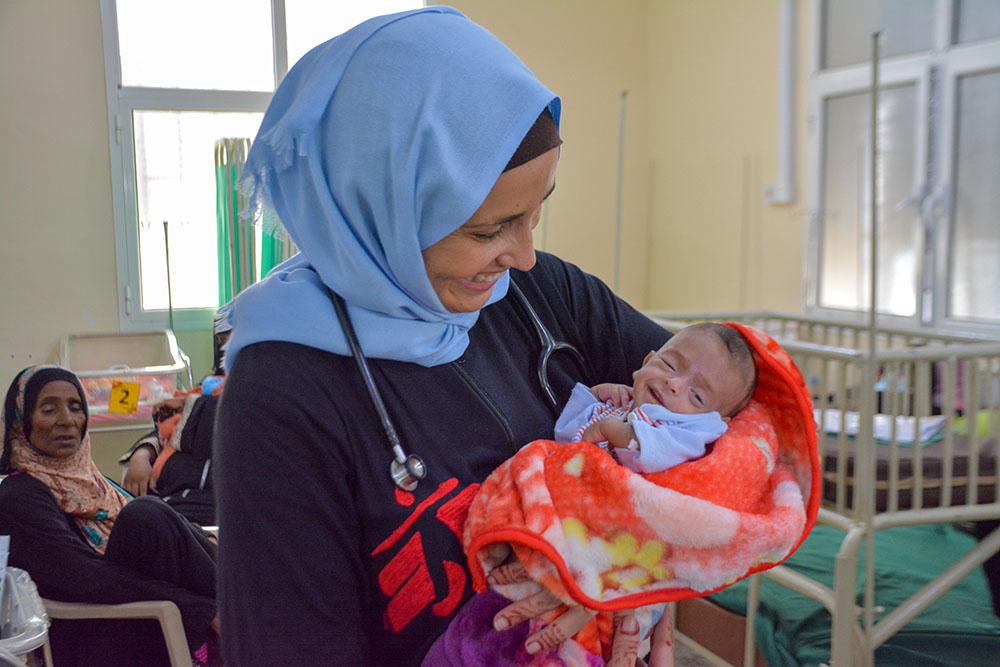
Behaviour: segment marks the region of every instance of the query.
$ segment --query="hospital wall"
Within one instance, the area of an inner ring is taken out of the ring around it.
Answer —
[[[536,236],[539,244],[613,283],[615,269],[614,246],[622,92],[626,90],[621,250],[618,290],[638,306],[661,308],[799,307],[804,219],[799,205],[772,207],[763,203],[762,189],[776,174],[777,0],[625,0],[596,2],[592,0],[456,0],[454,4],[505,40],[564,101],[564,147],[557,188]],[[70,332],[111,332],[119,330],[115,246],[101,26],[98,2],[5,0],[0,1],[0,326],[0,381],[4,388],[20,367],[53,358],[60,336]],[[179,342],[192,357],[196,374],[207,372],[211,362],[210,332],[178,331]],[[101,435],[95,438],[95,452],[102,469],[113,473],[113,459],[131,435]],[[799,3],[804,26],[807,3]]]
[[[628,91],[624,112],[625,126],[622,223],[618,291],[634,303],[650,309],[701,310],[764,308],[795,311],[801,309],[805,221],[801,194],[811,4],[801,0],[796,3],[799,36],[796,129],[798,198],[790,205],[773,206],[765,202],[764,190],[777,176],[778,109],[777,96],[779,0],[564,0],[530,1],[456,0],[454,4],[503,39],[563,100],[565,141],[556,194],[552,197],[544,246],[614,284],[614,239],[622,91]]]
[[[765,202],[763,190],[777,179],[779,0],[650,0],[648,22],[650,108],[649,113],[650,209],[645,305],[649,308],[695,310],[718,309],[768,309],[794,311],[802,310],[806,219],[803,202],[806,95],[810,63],[812,3],[797,1],[797,66],[795,126],[795,198],[792,204],[775,206]]]
[[[550,199],[536,236],[537,245],[572,261],[613,285],[615,274],[614,259],[622,98],[625,91],[623,184],[618,292],[634,303],[644,304],[646,294],[648,203],[647,109],[649,105],[647,65],[647,3],[643,0],[596,1],[592,0],[507,0],[454,0],[453,5],[494,33],[525,61],[538,77],[561,97],[564,111],[561,128],[564,141],[555,192]]]
[[[0,384],[4,393],[12,377],[24,366],[54,359],[60,338],[67,333],[118,332],[119,326],[115,248],[102,37],[99,5],[97,1],[61,0],[0,0]],[[91,441],[96,461],[105,473],[120,477],[115,460],[137,432],[95,434]],[[211,336],[207,331],[178,332],[178,340],[202,374],[211,366]]]

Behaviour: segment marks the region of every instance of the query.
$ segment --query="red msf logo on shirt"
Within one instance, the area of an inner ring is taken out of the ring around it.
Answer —
[[[444,595],[439,600],[435,590],[423,545],[421,532],[417,530],[402,546],[378,575],[378,583],[383,593],[390,598],[386,612],[386,624],[395,633],[400,632],[429,606],[435,616],[446,617],[453,612],[461,600],[467,581],[467,575],[462,564],[446,560],[442,563],[448,586]],[[458,479],[450,478],[439,485],[433,493],[414,507],[408,518],[371,553],[373,557],[395,546],[418,519],[454,491],[458,485]],[[461,543],[462,529],[470,505],[480,485],[474,483],[440,504],[434,513],[435,518],[451,530]],[[396,488],[396,502],[403,507],[414,506],[415,498],[411,493]]]

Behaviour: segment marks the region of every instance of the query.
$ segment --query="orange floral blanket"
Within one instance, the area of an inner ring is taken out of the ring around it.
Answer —
[[[759,379],[750,404],[730,422],[728,431],[714,443],[708,455],[656,474],[642,475],[631,472],[593,444],[581,443],[570,445],[541,440],[528,444],[486,479],[472,505],[464,528],[466,549],[477,590],[484,590],[489,564],[485,548],[496,542],[509,543],[531,577],[567,602],[605,612],[707,595],[753,573],[772,567],[790,556],[812,529],[819,506],[820,492],[817,434],[810,397],[797,366],[768,334],[730,322],[752,346]]]

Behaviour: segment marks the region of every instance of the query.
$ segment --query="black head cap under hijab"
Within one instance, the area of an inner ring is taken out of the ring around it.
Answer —
[[[508,171],[529,161],[562,144],[562,140],[559,134],[559,129],[547,107],[538,117],[514,153],[503,171]]]

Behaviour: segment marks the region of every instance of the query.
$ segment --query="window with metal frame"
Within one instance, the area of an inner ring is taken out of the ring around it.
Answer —
[[[417,0],[122,0],[101,0],[116,237],[119,314],[122,331],[163,327],[167,319],[168,290],[167,242],[169,246],[170,290],[176,329],[208,328],[219,299],[214,144],[224,138],[254,138],[275,87],[293,63],[309,49],[369,17],[423,6]]]
[[[869,307],[870,247],[870,162],[869,93],[871,33],[881,31],[879,114],[879,206],[878,310],[889,319],[951,328],[995,332],[1000,329],[1000,122],[1000,3],[993,0],[817,0],[814,4],[814,61],[809,92],[807,202],[810,218],[807,281],[807,307],[822,311],[866,311]]]

